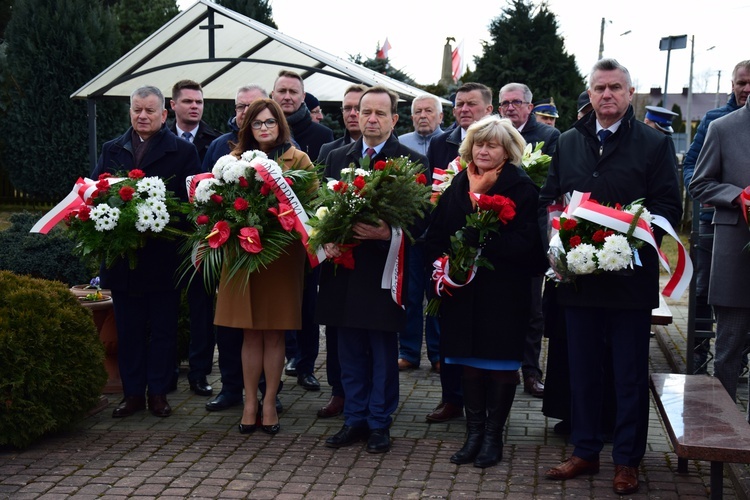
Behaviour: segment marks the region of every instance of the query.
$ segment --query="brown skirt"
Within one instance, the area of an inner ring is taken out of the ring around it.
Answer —
[[[301,328],[301,317],[306,251],[301,242],[297,241],[285,248],[288,253],[280,257],[265,268],[250,274],[247,285],[244,284],[245,275],[237,275],[230,280],[226,280],[223,274],[218,290],[214,322],[216,325],[237,328],[263,330],[295,330]]]

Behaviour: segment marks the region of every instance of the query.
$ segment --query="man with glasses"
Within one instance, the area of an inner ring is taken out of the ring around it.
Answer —
[[[499,90],[499,112],[502,117],[510,120],[515,128],[519,131],[527,143],[535,147],[537,143],[543,141],[542,153],[552,155],[561,132],[555,128],[537,121],[532,112],[534,106],[532,102],[533,96],[528,86],[520,83],[508,83]],[[522,371],[524,383],[524,391],[534,397],[540,398],[544,397],[544,386],[542,382],[542,373],[539,361],[541,350],[541,341],[544,334],[544,318],[542,310],[542,298],[543,276],[538,276],[532,280],[533,293],[532,316],[525,341],[524,354],[522,365]]]
[[[437,167],[443,169],[451,162],[459,156],[458,150],[469,126],[493,112],[491,88],[479,83],[467,82],[457,89],[455,103],[453,110],[457,125],[454,129],[447,131],[431,140],[427,155],[429,165],[433,168]],[[428,422],[443,422],[463,416],[462,369],[460,364],[445,364],[441,357],[439,369],[442,392],[441,400],[435,409],[425,417]]]
[[[335,149],[357,141],[362,135],[359,124],[359,100],[362,94],[367,88],[364,84],[355,84],[348,87],[345,92],[342,102],[341,110],[345,128],[344,136],[321,146],[317,161],[324,164],[328,154]]]

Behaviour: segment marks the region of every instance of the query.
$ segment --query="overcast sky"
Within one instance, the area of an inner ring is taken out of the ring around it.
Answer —
[[[678,0],[632,0],[628,2],[574,2],[570,0],[548,0],[549,8],[556,16],[568,53],[574,55],[581,73],[586,76],[598,56],[602,19],[605,18],[604,57],[615,57],[630,70],[637,92],[647,92],[651,86],[664,87],[668,52],[659,50],[660,38],[688,34],[688,48],[670,52],[669,92],[678,92],[688,84],[690,68],[690,37],[695,36],[693,92],[716,92],[718,83],[723,94],[730,91],[731,70],[738,61],[750,58],[750,49],[744,49],[742,44],[747,31],[750,0],[715,0],[692,5]],[[340,57],[359,54],[369,58],[387,38],[392,48],[389,53],[392,65],[405,71],[421,84],[437,83],[440,77],[443,49],[447,37],[455,37],[457,44],[464,40],[464,55],[470,67],[474,68],[473,57],[481,54],[483,41],[490,41],[488,26],[507,4],[501,0],[463,0],[459,2],[423,2],[399,0],[382,0],[370,4],[345,0],[317,0],[310,2],[295,0],[271,0],[274,20],[282,32]],[[193,5],[194,0],[179,0],[179,6]]]

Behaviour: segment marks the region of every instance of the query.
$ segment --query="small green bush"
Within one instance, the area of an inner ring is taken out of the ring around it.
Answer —
[[[54,228],[47,235],[28,232],[41,217],[41,213],[22,212],[11,215],[10,220],[12,226],[6,230],[0,232],[0,246],[3,250],[0,254],[0,270],[7,270],[16,273],[49,280],[62,281],[70,286],[89,282],[91,278],[97,274],[96,270],[86,266],[83,261],[72,253],[74,242],[68,238],[64,229]]]
[[[86,310],[62,283],[21,276],[5,271],[0,272],[0,445],[10,445],[21,448],[27,446],[45,434],[66,429],[76,422],[97,403],[107,377],[103,364],[104,348],[98,337],[90,311]]]

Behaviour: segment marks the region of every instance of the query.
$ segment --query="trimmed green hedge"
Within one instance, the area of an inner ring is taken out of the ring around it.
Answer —
[[[81,306],[66,286],[61,283],[21,276],[5,271],[0,271],[0,363],[0,445],[26,447],[45,434],[66,429],[83,417],[87,411],[96,405],[107,378],[103,363],[104,348],[98,337],[90,311]]]

